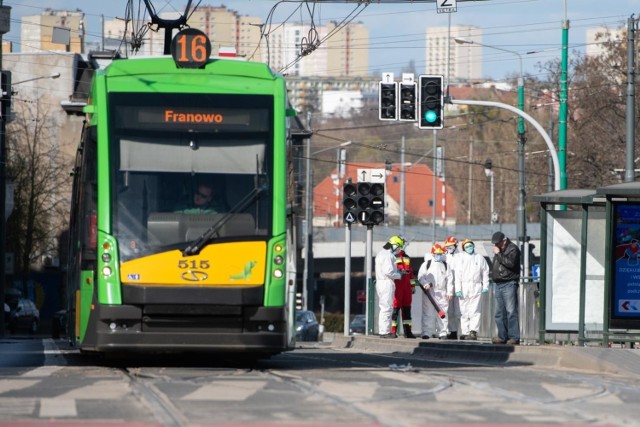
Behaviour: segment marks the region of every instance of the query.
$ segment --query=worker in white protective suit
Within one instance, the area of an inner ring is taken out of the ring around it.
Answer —
[[[447,312],[448,320],[448,339],[458,340],[458,332],[461,314],[457,289],[455,289],[454,297],[450,302]],[[458,251],[458,241],[454,236],[450,236],[444,241],[443,245],[446,255],[446,261],[454,276],[454,288],[456,282],[455,275],[456,277],[458,266],[458,259],[461,255]]]
[[[379,307],[379,334],[381,338],[397,338],[396,334],[391,332],[393,307],[393,301],[395,290],[395,285],[394,280],[400,279],[401,274],[397,268],[395,255],[404,248],[405,242],[400,236],[392,236],[383,247],[383,249],[375,256],[376,289]]]
[[[489,267],[484,257],[476,252],[474,242],[468,239],[464,239],[461,246],[463,250],[457,257],[457,269],[455,279],[456,286],[461,313],[461,334],[460,339],[473,340],[477,340],[477,332],[480,328],[481,316],[481,295],[488,292],[489,280]]]
[[[425,255],[425,260],[419,270],[417,279],[425,292],[423,292],[422,309],[422,339],[428,339],[438,331],[438,337],[441,339],[447,339],[448,335],[449,317],[446,313],[450,302],[454,296],[454,277],[451,270],[446,263],[445,252],[444,248],[439,244],[434,244],[431,250],[431,254]],[[430,293],[434,301],[432,302],[426,292]],[[440,312],[443,316],[438,316]]]

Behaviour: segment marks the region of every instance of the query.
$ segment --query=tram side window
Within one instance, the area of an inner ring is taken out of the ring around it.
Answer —
[[[79,173],[80,173],[78,196],[78,219],[79,235],[82,251],[82,261],[92,261],[96,259],[97,241],[97,148],[96,131],[95,127],[89,127],[87,130],[82,152],[82,160]]]

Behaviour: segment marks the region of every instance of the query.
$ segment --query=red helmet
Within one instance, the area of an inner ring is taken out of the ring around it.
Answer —
[[[445,240],[444,245],[445,247],[449,246],[456,245],[458,244],[458,240],[453,236],[450,236]]]
[[[431,253],[435,255],[440,255],[445,253],[445,250],[443,246],[439,244],[434,244],[431,249]]]

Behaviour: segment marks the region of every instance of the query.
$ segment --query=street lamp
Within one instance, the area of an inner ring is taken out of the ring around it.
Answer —
[[[42,76],[24,80],[22,81],[14,82],[13,81],[12,86],[38,80],[47,79],[56,79],[60,77],[62,75],[58,72],[49,76]]]
[[[492,162],[489,158],[485,162],[484,167],[485,175],[490,178],[490,224],[495,224],[497,220],[497,215],[494,209],[494,172],[492,169]]]
[[[528,245],[526,241],[526,220],[525,199],[526,195],[525,182],[525,174],[524,145],[526,140],[525,135],[524,119],[519,116],[518,119],[518,184],[519,188],[518,193],[517,220],[517,229],[518,239],[524,251],[524,270],[521,276],[528,276]],[[455,42],[459,44],[474,44],[485,47],[512,54],[517,56],[519,61],[518,94],[518,109],[524,112],[524,80],[522,55],[518,52],[465,39],[455,38]]]
[[[313,152],[311,152],[311,140],[309,138],[306,149],[306,169],[305,192],[305,202],[306,206],[305,217],[306,222],[305,245],[304,274],[303,272],[303,309],[307,309],[308,305],[308,301],[313,301],[313,286],[309,286],[313,283],[314,272],[313,267],[313,196],[312,179],[311,160],[313,156],[323,152],[344,147],[350,145],[353,141],[347,141],[335,146],[330,147]],[[338,164],[338,169],[340,168],[340,164]],[[340,159],[339,153],[337,158]]]

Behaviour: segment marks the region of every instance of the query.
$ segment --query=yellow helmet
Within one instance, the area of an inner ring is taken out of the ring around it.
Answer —
[[[395,249],[401,249],[404,247],[405,243],[404,239],[399,236],[395,235],[391,237],[390,237],[387,243],[390,247],[395,247]]]
[[[469,239],[465,239],[462,243],[461,245],[463,250],[464,250],[466,245],[469,244],[476,246],[475,245],[473,241]]]

